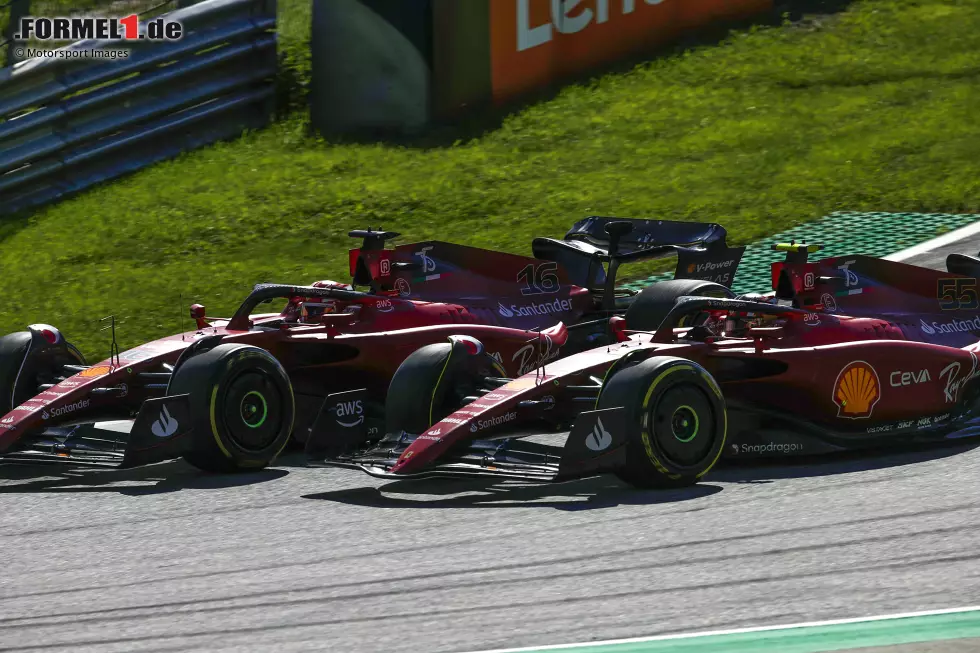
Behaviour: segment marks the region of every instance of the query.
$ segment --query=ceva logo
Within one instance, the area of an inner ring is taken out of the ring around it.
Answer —
[[[513,312],[502,304],[503,303],[498,302],[498,313],[505,318],[509,318],[514,316]]]
[[[920,319],[920,327],[923,332],[928,335],[932,335],[936,333],[935,329],[927,323],[922,319]]]

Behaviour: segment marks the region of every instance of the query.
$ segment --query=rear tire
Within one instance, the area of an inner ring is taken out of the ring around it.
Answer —
[[[268,352],[260,348],[242,344],[222,344],[182,362],[174,372],[167,390],[168,395],[189,394],[191,420],[194,432],[192,450],[183,456],[186,461],[204,471],[223,473],[261,469],[273,462],[289,441],[294,422],[295,404],[290,380],[280,363]]]
[[[597,404],[597,409],[625,407],[628,433],[626,466],[616,473],[623,481],[642,488],[673,488],[693,485],[715,465],[724,447],[727,429],[726,407],[720,388],[707,371],[692,361],[674,357],[659,356],[651,358],[616,372],[604,383]]]
[[[677,299],[684,296],[693,296],[731,298],[735,296],[730,289],[720,284],[708,281],[693,279],[675,279],[652,284],[640,292],[628,308],[625,316],[627,329],[637,331],[656,331],[674,306]],[[680,326],[692,326],[697,323],[698,315],[684,317]]]
[[[485,353],[474,355],[467,353],[461,345],[444,342],[425,346],[410,354],[397,369],[390,383],[385,407],[386,433],[397,433],[401,431],[420,435],[431,426],[461,407],[463,397],[475,392],[481,384],[481,380],[489,376],[505,376],[504,371],[496,361]]]

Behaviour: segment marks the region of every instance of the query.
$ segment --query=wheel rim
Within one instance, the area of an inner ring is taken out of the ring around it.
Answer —
[[[683,405],[676,408],[671,418],[671,430],[674,437],[681,443],[687,443],[694,439],[697,435],[699,430],[699,419],[697,413],[689,406]]]
[[[653,435],[658,447],[671,464],[678,467],[697,467],[708,456],[714,441],[713,415],[711,404],[706,394],[696,385],[689,383],[680,383],[666,390],[651,410],[652,415]]]
[[[253,370],[235,376],[230,382],[219,400],[221,404],[218,408],[222,418],[225,434],[237,447],[250,452],[259,452],[274,444],[279,436],[284,415],[283,398],[274,380],[265,371]]]
[[[241,402],[240,407],[240,411],[243,421],[248,428],[258,428],[262,426],[268,417],[268,404],[261,392],[253,390],[246,393]]]

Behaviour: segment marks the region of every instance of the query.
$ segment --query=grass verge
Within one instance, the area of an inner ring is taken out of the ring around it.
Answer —
[[[564,89],[557,97],[508,116],[502,126],[478,138],[443,148],[328,143],[306,137],[305,117],[297,116],[240,140],[182,156],[18,221],[0,223],[0,260],[4,304],[0,333],[37,321],[54,322],[90,356],[107,354],[107,337],[96,331],[97,319],[111,312],[126,319],[119,333],[123,347],[173,331],[191,299],[206,302],[212,315],[229,314],[256,281],[346,278],[346,231],[368,225],[400,231],[408,239],[438,238],[526,253],[533,235],[561,235],[572,221],[591,214],[720,221],[740,244],[836,210],[969,213],[980,210],[980,102],[980,0],[877,0],[857,3],[844,13],[791,25],[737,32],[719,46],[704,47]]]

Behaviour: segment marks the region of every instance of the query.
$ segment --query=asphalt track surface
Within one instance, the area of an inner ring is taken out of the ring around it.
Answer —
[[[0,465],[0,651],[456,651],[537,645],[835,619],[980,604],[980,447],[962,445],[893,455],[837,458],[802,464],[717,469],[697,488],[671,492],[637,492],[608,477],[548,486],[465,480],[389,483],[347,470],[308,469],[288,457],[277,468],[242,476],[212,478],[177,462],[122,472],[70,472]],[[954,249],[975,253],[974,243]]]

